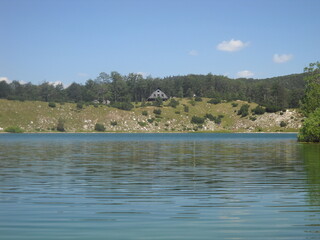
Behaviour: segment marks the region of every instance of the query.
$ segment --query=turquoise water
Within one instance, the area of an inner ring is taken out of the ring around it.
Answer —
[[[297,144],[296,134],[0,134],[0,239],[132,239],[315,239],[320,239],[320,144]]]

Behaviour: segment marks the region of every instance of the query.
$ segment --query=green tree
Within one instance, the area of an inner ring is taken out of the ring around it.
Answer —
[[[298,136],[298,140],[301,142],[320,142],[320,108],[317,108],[314,112],[310,114],[308,118],[304,120],[303,126],[300,131]]]
[[[307,67],[303,70],[307,73],[307,75],[304,79],[306,82],[305,95],[302,101],[302,109],[305,114],[307,116],[318,108],[320,107],[320,62],[315,62],[317,63],[313,63],[309,64],[309,67]]]

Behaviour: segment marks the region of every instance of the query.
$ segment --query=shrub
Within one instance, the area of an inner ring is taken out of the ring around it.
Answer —
[[[180,114],[180,111],[175,111],[175,114]]]
[[[106,129],[104,125],[100,123],[96,123],[95,125],[95,129],[94,127],[95,131],[97,131],[104,132]]]
[[[154,108],[153,113],[157,115],[161,115],[162,112],[161,109],[155,109]]]
[[[64,132],[65,130],[64,125],[65,121],[63,119],[59,118],[56,129],[58,130],[56,131]]]
[[[148,124],[145,122],[138,122],[138,124],[142,127],[144,127]]]
[[[215,117],[211,114],[208,114],[208,112],[205,116],[205,118],[209,119],[210,121],[214,121]]]
[[[221,100],[219,99],[212,98],[214,99],[210,99],[207,103],[213,104],[217,104],[221,103]]]
[[[144,116],[148,116],[148,112],[146,111],[142,111],[142,115]]]
[[[232,107],[237,107],[238,105],[238,103],[233,103],[235,102],[231,103]]]
[[[240,117],[244,117],[248,115],[249,113],[248,111],[250,106],[247,104],[243,104],[239,110],[237,114],[240,115],[242,116]]]
[[[53,102],[49,102],[48,105],[49,107],[54,108],[56,107],[56,104]]]
[[[254,116],[250,116],[250,118],[248,118],[252,121],[255,121],[257,118]]]
[[[203,124],[205,122],[205,118],[203,117],[193,116],[191,120],[191,123],[196,124]]]
[[[155,118],[150,118],[152,119],[147,119],[147,120],[150,124],[154,122]]]
[[[197,102],[201,102],[202,100],[202,98],[198,96],[197,96],[193,99]]]
[[[280,108],[282,107],[271,105],[273,106],[267,106],[265,110],[267,111],[265,112],[272,113],[273,113],[283,110],[283,108]]]
[[[189,107],[186,105],[184,105],[184,112],[187,112],[185,113],[189,112]]]
[[[287,125],[287,123],[283,121],[281,121],[280,126],[281,127],[286,127]]]
[[[76,109],[80,109],[78,110],[83,109],[83,104],[81,103],[77,103],[76,107],[78,108]]]
[[[23,133],[23,129],[19,128],[21,127],[16,126],[12,126],[7,128],[6,127],[5,132],[12,133]]]
[[[320,142],[320,108],[317,108],[314,112],[310,114],[308,118],[306,118],[301,129],[300,130],[298,137],[298,140],[301,142]]]
[[[159,107],[163,105],[163,101],[162,98],[158,97],[158,99],[157,97],[153,103],[153,106],[155,106]]]
[[[180,104],[179,101],[175,100],[176,99],[171,99],[168,105],[169,106],[173,107],[174,108],[175,108]]]
[[[215,124],[220,124],[222,121],[220,117],[214,117],[214,120]]]
[[[261,115],[265,113],[266,112],[265,108],[261,106],[257,106],[256,108],[252,109],[252,111],[254,114]]]
[[[112,121],[110,122],[111,126],[116,126],[117,125],[117,121]]]
[[[133,109],[134,107],[134,105],[128,102],[115,102],[111,104],[112,107],[123,110],[129,111]]]

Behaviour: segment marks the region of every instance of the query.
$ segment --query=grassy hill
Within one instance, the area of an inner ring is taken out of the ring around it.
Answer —
[[[90,105],[84,105],[80,110],[75,103],[56,104],[56,107],[49,107],[47,102],[31,101],[26,101],[22,102],[18,101],[0,100],[0,132],[4,132],[6,128],[14,126],[20,127],[26,132],[57,132],[56,128],[59,119],[63,119],[66,132],[94,132],[94,128],[96,123],[104,124],[107,132],[191,132],[195,131],[202,132],[274,132],[278,131],[289,132],[296,132],[301,126],[302,116],[295,110],[287,110],[286,112],[268,113],[261,115],[253,115],[251,111],[258,104],[238,101],[226,103],[214,104],[207,103],[208,99],[203,98],[203,101],[197,102],[185,98],[183,99],[176,99],[181,103],[175,108],[167,106],[168,102],[165,102],[163,107],[147,106],[141,108],[141,103],[135,104],[135,108],[130,111],[121,110],[103,105],[96,106]],[[218,124],[208,119],[202,124],[192,124],[191,120],[193,116],[204,117],[205,114],[210,114],[216,117],[220,116],[222,123]],[[244,118],[236,114],[243,104],[250,104],[249,115]],[[155,114],[154,109],[160,109],[162,114]],[[281,122],[285,123],[280,127]]]

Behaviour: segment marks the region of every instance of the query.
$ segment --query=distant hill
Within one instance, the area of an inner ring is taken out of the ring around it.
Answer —
[[[133,104],[136,106],[130,111],[121,110],[105,105],[86,105],[80,106],[74,103],[55,104],[50,107],[48,103],[39,101],[26,101],[0,100],[0,132],[4,132],[7,127],[18,127],[22,129],[26,132],[57,132],[57,126],[59,119],[63,121],[66,132],[93,132],[97,123],[104,125],[107,132],[257,132],[261,131],[266,132],[279,132],[297,131],[301,126],[301,122],[302,118],[298,111],[291,109],[283,112],[269,113],[265,113],[261,115],[256,115],[251,112],[258,104],[237,100],[239,101],[226,102],[215,104],[208,103],[209,98],[204,98],[195,100],[186,98],[175,98],[176,103],[176,107],[166,106],[171,102],[165,101],[163,107],[149,106],[142,103]],[[248,115],[243,117],[238,115],[241,106],[248,104]]]

